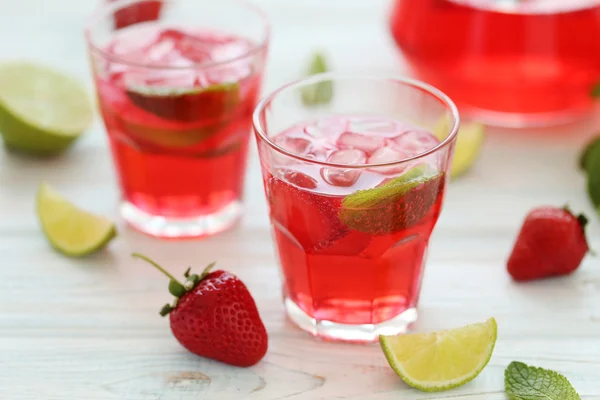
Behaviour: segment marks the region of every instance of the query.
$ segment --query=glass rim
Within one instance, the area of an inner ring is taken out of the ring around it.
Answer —
[[[460,123],[460,118],[458,110],[455,104],[445,93],[431,85],[415,79],[401,76],[383,76],[355,74],[344,74],[332,72],[326,72],[293,81],[280,87],[259,101],[253,113],[252,120],[253,128],[262,141],[266,142],[272,149],[291,158],[313,164],[329,167],[348,169],[360,169],[386,167],[396,166],[423,158],[435,153],[446,147],[456,139]],[[395,161],[382,163],[343,164],[317,160],[297,154],[277,145],[267,134],[260,117],[273,100],[280,94],[292,89],[296,89],[309,84],[313,84],[324,80],[331,80],[335,81],[346,80],[387,81],[393,81],[425,91],[429,95],[436,98],[448,108],[452,117],[450,132],[439,144],[422,153]]]
[[[271,24],[264,11],[259,7],[246,0],[227,0],[258,16],[262,22],[264,29],[264,34],[262,38],[259,42],[255,43],[246,51],[240,55],[223,60],[199,62],[184,66],[177,66],[165,64],[150,64],[133,61],[119,55],[112,54],[106,51],[97,45],[92,38],[92,27],[103,18],[105,13],[111,15],[118,9],[125,5],[143,2],[151,0],[117,0],[113,1],[103,0],[86,20],[85,24],[84,33],[85,38],[90,51],[109,61],[130,66],[150,69],[167,70],[208,69],[222,66],[251,57],[268,47],[271,31]],[[172,0],[160,0],[164,2],[174,1]],[[196,0],[178,0],[181,1],[198,1]]]

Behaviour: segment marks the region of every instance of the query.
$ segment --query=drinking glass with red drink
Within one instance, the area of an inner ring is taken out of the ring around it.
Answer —
[[[417,305],[429,239],[441,211],[459,121],[457,109],[447,96],[429,85],[408,79],[348,77],[331,74],[320,74],[286,86],[269,95],[259,103],[253,118],[274,240],[283,277],[285,308],[290,318],[303,329],[319,337],[352,341],[373,341],[380,335],[404,332],[417,317]],[[334,88],[332,102],[303,103],[301,93],[317,92],[325,86]],[[433,133],[441,124],[447,127],[445,131]]]
[[[86,35],[100,108],[106,128],[122,192],[121,214],[127,223],[139,230],[154,236],[176,238],[210,235],[231,227],[242,215],[242,196],[251,117],[260,87],[269,38],[268,24],[262,12],[240,0],[117,0],[103,3],[89,20]]]

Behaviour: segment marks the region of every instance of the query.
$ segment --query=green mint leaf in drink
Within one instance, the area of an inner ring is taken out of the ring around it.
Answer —
[[[370,189],[357,191],[345,197],[342,201],[342,206],[339,212],[339,218],[348,228],[375,235],[388,234],[412,227],[421,221],[440,197],[444,183],[444,174],[427,165],[417,165],[400,176],[380,186]]]
[[[303,87],[301,92],[302,96],[302,101],[304,105],[309,106],[321,105],[329,103],[333,96],[333,81],[321,81]],[[324,55],[320,53],[316,53],[313,57],[309,66],[307,73],[309,76],[321,73],[327,72],[328,70],[327,64]]]
[[[505,390],[510,400],[581,400],[580,396],[571,385],[567,378],[557,372],[540,368],[529,366],[520,362],[513,361],[505,371]]]
[[[579,160],[579,166],[583,171],[588,171],[587,164],[590,158],[590,155],[600,150],[600,136],[590,141],[585,148],[581,154]]]

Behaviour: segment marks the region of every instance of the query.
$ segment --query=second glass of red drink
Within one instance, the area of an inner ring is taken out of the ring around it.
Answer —
[[[136,229],[155,236],[176,238],[202,236],[216,233],[231,227],[242,215],[242,198],[251,115],[259,92],[269,38],[269,29],[264,14],[240,0],[118,0],[104,3],[89,20],[86,34],[100,107],[107,131],[123,197],[121,213],[125,220]]]
[[[429,239],[441,210],[454,145],[459,123],[458,112],[448,97],[433,87],[409,79],[349,77],[322,74],[286,86],[269,95],[258,105],[253,118],[274,239],[283,276],[285,308],[290,318],[303,329],[324,338],[352,341],[373,341],[380,335],[404,332],[417,317],[416,309]],[[319,93],[329,93],[332,83],[334,88],[332,102],[325,103]],[[318,104],[303,104],[301,93],[320,100]],[[440,126],[446,126],[445,131],[433,133]]]

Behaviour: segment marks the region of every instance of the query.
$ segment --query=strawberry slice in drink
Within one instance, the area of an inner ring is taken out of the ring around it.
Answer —
[[[348,230],[340,221],[337,216],[338,210],[341,204],[341,199],[337,197],[326,196],[309,191],[317,187],[317,182],[312,177],[291,169],[280,169],[276,176],[269,176],[267,184],[267,192],[270,205],[271,219],[278,230],[307,251],[319,251],[329,246],[335,241],[346,234]]]
[[[445,175],[427,165],[419,165],[379,187],[355,192],[345,197],[342,201],[339,217],[345,225],[354,230],[375,235],[381,235],[398,232],[416,225],[426,216],[443,192],[445,181]]]
[[[163,5],[163,0],[148,0],[125,7],[116,11],[114,17],[115,28],[120,29],[138,23],[151,21],[159,19]],[[117,0],[109,0],[113,2]]]

